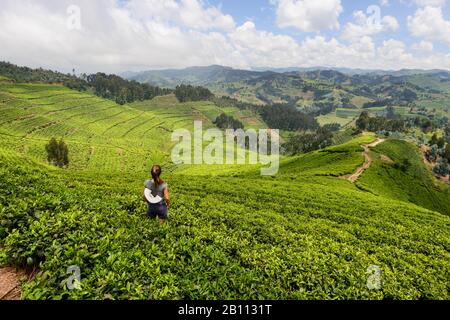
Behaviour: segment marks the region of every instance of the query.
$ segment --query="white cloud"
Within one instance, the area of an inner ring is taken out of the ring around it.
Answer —
[[[414,50],[425,53],[429,53],[433,51],[434,50],[434,46],[433,43],[426,41],[422,41],[418,43],[415,43],[411,46]]]
[[[4,0],[0,18],[0,60],[8,60],[25,65],[49,67],[55,66],[66,71],[70,70],[74,67],[79,70],[89,72],[100,71],[117,72],[126,69],[139,69],[147,66],[158,67],[182,67],[186,65],[202,65],[210,63],[228,63],[233,50],[223,35],[204,29],[231,28],[230,20],[214,8],[203,7],[203,11],[195,13],[209,17],[199,24],[183,13],[188,1],[180,2],[160,0],[132,1],[121,7],[115,0],[45,1],[36,2],[31,0],[18,1]],[[67,16],[66,9],[74,1],[81,9],[82,31],[70,30],[66,27]],[[146,6],[152,6],[154,10],[149,10]]]
[[[162,22],[172,21],[189,28],[200,30],[207,30],[211,29],[228,30],[235,28],[235,23],[233,18],[229,15],[224,14],[216,7],[212,6],[206,7],[201,0],[182,0],[178,1],[172,0],[141,0],[137,1],[130,1],[125,4],[126,8],[133,13],[135,17],[155,20]]]
[[[415,4],[421,7],[429,6],[440,7],[445,5],[446,4],[446,0],[414,0]]]
[[[429,41],[439,41],[443,42],[450,43],[450,21],[444,19],[443,14],[441,8],[427,6],[424,8],[420,8],[416,11],[414,16],[408,16],[408,26],[410,31],[413,36],[423,38]]]
[[[298,56],[300,49],[299,45],[295,40],[288,36],[282,35],[276,35],[270,32],[262,31],[257,30],[254,23],[248,21],[234,31],[229,36],[230,42],[234,45],[235,49],[241,53],[245,60],[245,64],[249,66],[257,66],[262,67],[270,65],[273,67],[283,67],[288,62],[294,63]]]
[[[400,41],[392,39],[388,39],[390,40],[383,41],[383,45],[377,49],[378,57],[379,59],[388,65],[404,65],[411,66],[413,61],[413,56],[405,51],[406,47],[404,43]]]
[[[340,25],[338,19],[343,10],[340,0],[323,0],[319,1],[315,0],[276,0],[273,2],[277,7],[277,23],[280,28],[290,27],[294,27],[306,32],[316,32],[329,29],[339,29]]]
[[[424,57],[422,49],[418,58],[412,55],[403,43],[395,40],[388,40],[378,47],[369,35],[362,32],[349,43],[319,35],[307,38],[301,41],[290,36],[258,29],[255,23],[249,21],[237,27],[219,8],[209,6],[204,2],[196,1],[199,6],[193,9],[189,16],[182,12],[187,5],[193,5],[187,1],[161,0],[140,0],[121,4],[113,0],[39,0],[2,0],[2,10],[0,14],[0,59],[23,65],[55,69],[67,72],[74,68],[79,72],[121,72],[127,70],[139,70],[155,68],[179,68],[196,65],[218,64],[241,68],[260,67],[325,66],[359,68],[381,68],[398,69],[410,67],[419,68],[441,68],[450,69],[450,55],[431,51]],[[74,2],[81,7],[82,30],[71,31],[67,27],[67,7]],[[384,23],[388,30],[395,29],[395,23],[386,19]],[[433,46],[425,42],[417,44],[417,49]],[[200,14],[206,17],[202,22],[193,18]]]
[[[361,38],[365,36],[371,36],[382,32],[391,31],[395,31],[399,28],[399,24],[396,18],[392,16],[385,16],[381,18],[379,22],[374,21],[372,18],[367,16],[364,12],[360,11],[355,11],[353,15],[355,19],[355,23],[350,22],[345,25],[343,32],[341,36],[342,38],[347,40],[354,41]]]

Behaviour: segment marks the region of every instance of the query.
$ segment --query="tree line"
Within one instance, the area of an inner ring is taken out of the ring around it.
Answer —
[[[166,95],[173,91],[169,89],[164,89],[148,84],[142,84],[135,81],[128,81],[116,75],[107,75],[103,73],[98,73],[87,76],[86,81],[88,85],[94,89],[95,94],[103,98],[114,100],[119,104],[130,103],[136,101],[150,100],[157,96]]]
[[[233,107],[235,107],[242,110],[246,109],[251,110],[255,110],[260,107],[262,107],[260,105],[256,105],[249,103],[240,101],[236,99],[231,97],[225,96],[218,97],[214,96],[211,100],[214,104],[220,108]]]
[[[47,70],[40,68],[34,69],[27,67],[21,67],[8,62],[4,62],[0,61],[0,75],[4,76],[16,82],[22,82],[26,83],[31,82],[38,82],[54,84],[57,83],[74,83],[81,80],[75,76],[70,74],[65,74],[58,72]]]
[[[37,69],[33,69],[26,67],[22,67],[6,62],[0,62],[0,74],[16,82],[41,82],[51,84],[60,83],[71,89],[81,91],[86,91],[90,90],[96,95],[100,97],[112,100],[121,105],[135,101],[150,100],[157,96],[170,94],[174,90],[162,88],[148,84],[143,84],[133,81],[126,80],[116,75],[108,75],[104,73],[99,73],[88,75],[84,74],[80,77],[75,76],[75,69],[72,74],[65,74],[49,70],[45,70],[41,68]]]
[[[332,145],[333,141],[333,133],[325,127],[321,127],[315,131],[311,132],[300,133],[293,136],[282,146],[284,151],[284,153],[292,155],[311,152],[312,151],[322,149]]]
[[[401,132],[406,129],[405,121],[400,119],[389,119],[385,117],[371,117],[367,111],[363,111],[359,117],[356,121],[356,126],[359,130],[363,131],[367,130],[373,132],[384,131]]]
[[[244,129],[244,125],[238,120],[231,116],[227,115],[224,112],[217,117],[213,123],[219,128],[224,129],[233,129],[235,130],[240,129]]]
[[[182,103],[192,101],[203,101],[212,99],[214,96],[212,92],[208,89],[200,86],[184,85],[177,85],[174,92],[178,100]]]
[[[260,114],[263,119],[269,127],[287,131],[310,130],[315,130],[319,128],[319,125],[314,116],[306,114],[297,110],[294,106],[283,104],[274,104],[272,105],[262,106],[258,108]]]

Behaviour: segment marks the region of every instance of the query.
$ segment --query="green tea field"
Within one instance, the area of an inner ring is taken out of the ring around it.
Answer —
[[[298,156],[282,156],[278,175],[264,177],[253,166],[176,166],[170,161],[171,133],[178,128],[192,129],[194,120],[202,120],[205,127],[214,127],[213,121],[222,112],[232,115],[249,128],[265,128],[264,122],[250,113],[234,108],[221,109],[211,102],[179,103],[173,95],[157,97],[149,101],[120,105],[85,92],[81,93],[58,85],[12,83],[0,78],[0,264],[37,270],[34,279],[21,284],[22,299],[406,299],[450,299],[450,195],[436,184],[432,175],[423,165],[416,146],[403,141],[387,140],[371,150],[372,164],[354,184],[344,179],[364,163],[362,145],[375,141],[375,134],[363,133],[342,144]],[[164,177],[168,182],[172,200],[168,224],[162,225],[145,217],[146,206],[142,199],[143,184],[153,163],[161,163]],[[45,146],[52,137],[63,138],[69,147],[70,166],[61,170],[47,164]],[[80,289],[69,289],[67,268],[74,265],[81,269]],[[373,265],[381,270],[381,288],[374,289],[367,285]],[[394,164],[402,164],[405,157],[410,159],[410,166],[400,169]]]

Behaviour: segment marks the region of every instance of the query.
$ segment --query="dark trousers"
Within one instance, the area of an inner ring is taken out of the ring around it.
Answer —
[[[150,218],[154,218],[158,217],[163,220],[167,220],[168,216],[168,209],[166,204],[165,201],[161,201],[160,203],[156,204],[149,203],[148,206],[147,214]]]

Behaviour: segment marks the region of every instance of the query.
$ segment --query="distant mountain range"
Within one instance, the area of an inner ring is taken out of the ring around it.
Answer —
[[[397,77],[428,74],[436,74],[440,73],[446,76],[450,73],[444,70],[433,70],[405,69],[396,71],[382,70],[371,70],[340,68],[314,67],[306,68],[259,68],[252,70],[242,70],[216,65],[201,67],[192,67],[181,69],[152,70],[139,72],[125,72],[119,75],[130,80],[135,80],[139,82],[152,84],[158,86],[172,88],[180,84],[190,84],[195,85],[210,86],[217,83],[230,83],[253,79],[268,76],[273,76],[276,74],[287,74],[291,75],[295,74],[304,75],[310,73],[317,73],[317,71],[333,71],[334,76],[340,73],[340,78],[365,75],[374,76],[390,76]]]
[[[241,70],[215,65],[211,66],[203,67],[192,67],[184,69],[153,70],[140,72],[128,72],[121,74],[121,76],[130,80],[135,80],[139,82],[144,82],[149,83],[163,87],[167,87],[172,88],[180,84],[204,85],[204,86],[219,82],[233,82],[261,77],[267,74],[272,74],[275,72],[269,71],[262,72],[258,71]]]

